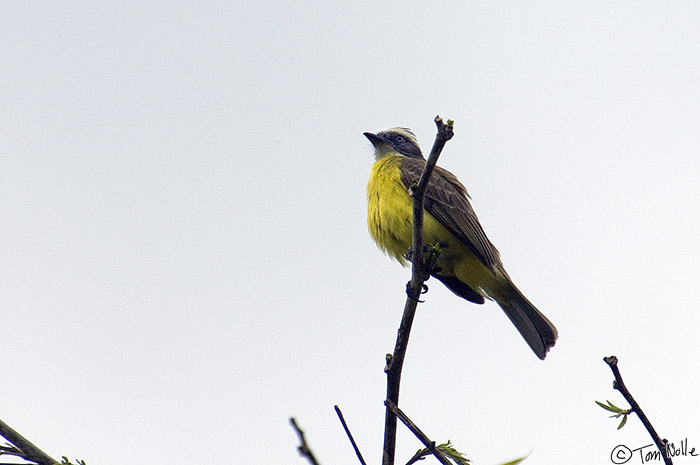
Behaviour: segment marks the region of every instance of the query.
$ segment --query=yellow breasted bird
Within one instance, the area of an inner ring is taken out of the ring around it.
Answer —
[[[424,209],[424,244],[439,246],[439,254],[432,275],[458,296],[477,304],[483,304],[486,298],[495,300],[504,311],[537,356],[543,360],[557,338],[557,331],[553,324],[528,301],[511,280],[502,264],[499,253],[487,237],[470,203],[466,189],[451,172],[436,166],[426,190]],[[372,238],[383,251],[403,265],[407,265],[406,255],[412,244],[412,199],[407,191],[412,184],[417,184],[426,162],[414,134],[406,128],[392,128],[378,133],[363,133],[374,146],[376,160],[371,169],[367,190],[369,231]]]

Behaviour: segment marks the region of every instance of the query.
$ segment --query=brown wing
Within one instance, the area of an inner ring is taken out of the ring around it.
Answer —
[[[470,203],[466,189],[451,172],[436,166],[426,190],[425,209],[429,212],[442,224],[469,247],[482,262],[489,267],[503,268],[499,253],[495,247],[488,239]],[[425,164],[425,160],[412,158],[404,158],[402,165],[402,181],[408,188],[413,184],[417,184]]]

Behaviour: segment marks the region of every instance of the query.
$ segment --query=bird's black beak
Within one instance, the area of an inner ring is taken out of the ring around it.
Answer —
[[[377,145],[381,143],[382,140],[381,137],[373,133],[367,132],[363,132],[364,136],[368,138],[371,143],[376,147]]]

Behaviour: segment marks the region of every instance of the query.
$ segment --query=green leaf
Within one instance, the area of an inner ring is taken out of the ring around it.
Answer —
[[[609,401],[607,401],[611,408],[616,409],[616,411],[621,412],[625,411],[626,410],[619,407],[618,407],[613,404],[608,400]]]
[[[528,456],[524,456],[524,457],[519,458],[509,462],[501,464],[499,465],[516,465],[520,463],[525,460]]]
[[[608,406],[598,401],[595,401],[600,407],[608,411],[619,414],[620,413],[625,413],[628,411],[626,410],[616,406],[613,404],[608,400],[607,401]]]
[[[621,423],[619,424],[617,428],[618,430],[620,429],[626,424],[628,416],[627,414],[624,414]]]
[[[448,439],[447,443],[436,446],[443,454],[452,460],[459,465],[469,465],[470,461],[469,459],[453,447],[452,443]]]
[[[448,439],[447,443],[436,445],[436,448],[448,458],[454,461],[458,465],[470,465],[470,460],[465,456],[454,448],[451,442]],[[422,460],[427,456],[433,454],[426,448],[424,449],[419,449],[407,463],[407,465],[411,465],[420,460]]]
[[[430,454],[430,452],[426,449],[419,449],[413,457],[408,461],[406,465],[411,465],[415,463],[420,460],[424,459],[426,455]]]

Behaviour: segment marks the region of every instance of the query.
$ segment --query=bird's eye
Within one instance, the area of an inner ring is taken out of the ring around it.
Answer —
[[[397,135],[395,138],[395,142],[399,143],[403,143],[404,141],[404,140],[403,136]]]

